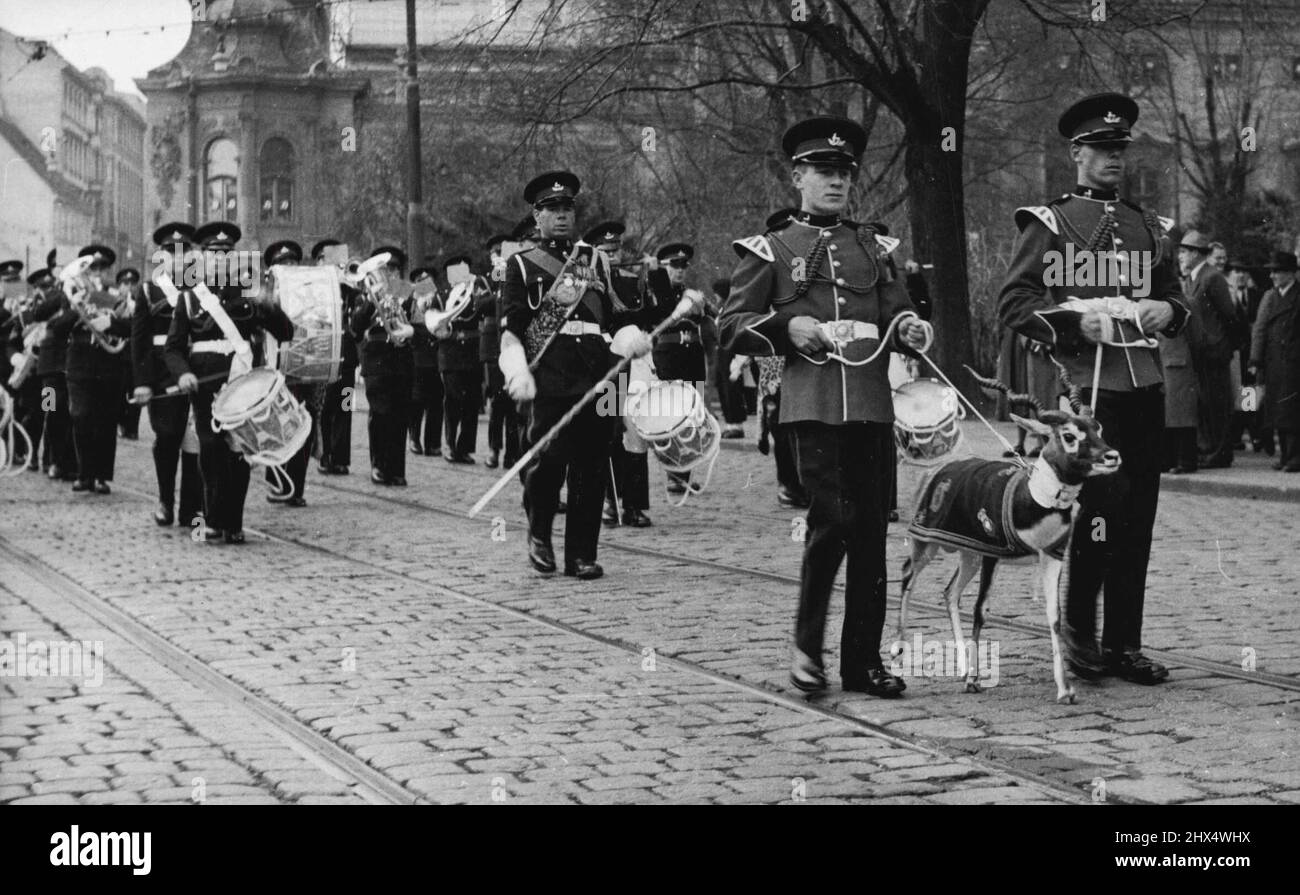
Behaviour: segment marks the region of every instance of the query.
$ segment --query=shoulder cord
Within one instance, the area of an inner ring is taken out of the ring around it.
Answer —
[[[819,269],[825,258],[829,238],[820,234],[804,260],[803,276],[797,281],[794,293],[788,299],[774,299],[772,304],[777,305],[789,303],[804,297],[811,285],[814,272]],[[785,242],[774,235],[774,240],[784,246]]]

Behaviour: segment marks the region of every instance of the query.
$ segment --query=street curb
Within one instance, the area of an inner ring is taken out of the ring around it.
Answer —
[[[1276,486],[1251,483],[1235,483],[1202,479],[1198,480],[1193,476],[1174,476],[1162,475],[1161,480],[1161,491],[1206,496],[1282,502],[1300,502],[1300,475],[1295,486],[1280,484]],[[734,439],[720,440],[721,446],[732,450],[752,451],[756,454],[755,438],[747,434],[744,439]]]

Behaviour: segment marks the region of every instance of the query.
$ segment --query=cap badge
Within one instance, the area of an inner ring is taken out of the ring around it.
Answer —
[[[617,233],[610,231],[605,234],[605,241],[612,241],[617,238]]]
[[[1107,112],[1103,119],[1104,122],[1109,125],[1114,125],[1120,123],[1121,119],[1116,113],[1111,112]]]
[[[229,239],[228,235],[224,231],[220,231],[215,235],[215,239],[225,241]]]
[[[557,182],[552,185],[552,190],[556,192],[562,192],[564,189],[563,185]]]
[[[829,145],[837,147],[845,145],[846,141],[838,136],[838,133],[834,133],[826,140]]]

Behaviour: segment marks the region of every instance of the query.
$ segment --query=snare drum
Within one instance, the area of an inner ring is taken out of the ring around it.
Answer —
[[[270,466],[284,464],[305,444],[311,433],[311,419],[309,413],[289,392],[283,374],[267,368],[256,368],[228,382],[215,397],[212,407],[212,425],[214,432],[224,433],[233,450],[242,454],[248,463]]]
[[[672,472],[685,473],[704,463],[712,461],[717,455],[720,447],[720,428],[716,419],[710,414],[697,390],[681,380],[651,383],[648,388],[629,397],[626,408],[626,421],[648,445],[666,469]]]
[[[934,379],[917,379],[906,383],[893,390],[894,428],[895,438],[901,457],[907,460],[922,463],[944,460],[957,450],[962,440],[962,430],[958,422],[966,416],[954,389]]]
[[[338,379],[342,350],[343,327],[341,294],[337,271],[332,267],[295,267],[278,265],[270,269],[269,293],[294,324],[294,334],[290,342],[279,347],[279,368],[290,381],[330,383]]]

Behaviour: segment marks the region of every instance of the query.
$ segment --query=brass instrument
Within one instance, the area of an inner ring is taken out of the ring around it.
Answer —
[[[67,265],[60,274],[60,281],[74,311],[91,334],[92,341],[101,349],[110,354],[119,354],[126,346],[126,339],[109,335],[95,328],[92,317],[85,306],[96,291],[87,274],[87,270],[94,262],[94,256],[86,255],[79,258]],[[91,306],[98,310],[105,310],[96,305]]]
[[[462,281],[451,288],[444,310],[435,310],[431,308],[425,311],[423,319],[426,327],[431,334],[447,330],[451,321],[458,317],[465,309],[471,305],[474,292],[474,281]]]
[[[402,346],[414,336],[414,329],[405,319],[399,301],[393,293],[384,270],[392,255],[385,252],[370,258],[358,265],[357,276],[361,287],[376,305],[377,313],[386,331],[389,342],[396,346]]]

